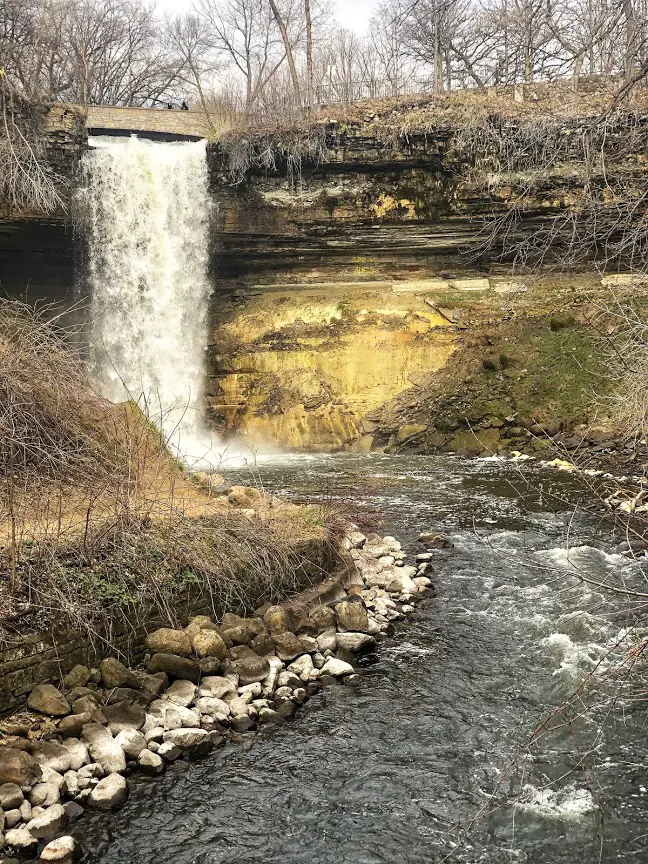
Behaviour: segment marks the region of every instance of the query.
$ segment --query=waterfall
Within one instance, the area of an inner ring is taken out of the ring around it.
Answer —
[[[82,211],[87,215],[88,248],[85,276],[90,303],[90,340],[91,366],[102,395],[115,402],[133,398],[165,431],[173,449],[189,463],[209,461],[212,442],[201,421],[208,306],[209,201],[205,142],[159,143],[140,139],[99,137],[90,139],[91,148],[82,161],[86,182],[80,193]]]

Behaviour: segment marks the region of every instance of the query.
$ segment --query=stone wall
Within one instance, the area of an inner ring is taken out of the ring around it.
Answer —
[[[153,132],[201,138],[206,136],[208,124],[206,116],[202,112],[194,111],[170,110],[166,108],[142,108],[99,106],[88,106],[87,111],[87,126],[89,130],[104,130]]]

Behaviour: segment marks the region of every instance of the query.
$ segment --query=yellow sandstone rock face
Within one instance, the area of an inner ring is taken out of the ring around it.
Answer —
[[[318,451],[337,450],[362,438],[362,444],[355,449],[369,450],[372,442],[364,433],[361,422],[367,415],[430,374],[443,367],[456,347],[456,334],[451,322],[426,303],[421,296],[393,292],[391,283],[369,283],[364,286],[327,285],[265,290],[229,321],[218,322],[212,334],[215,381],[208,405],[225,433],[246,437],[251,441],[299,450]]]

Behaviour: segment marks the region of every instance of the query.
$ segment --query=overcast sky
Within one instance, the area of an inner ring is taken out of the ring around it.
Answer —
[[[379,0],[333,0],[336,11],[336,16],[341,26],[361,32],[366,30],[371,13],[377,7]],[[190,10],[193,5],[193,0],[158,0],[158,5],[166,11],[177,11]]]

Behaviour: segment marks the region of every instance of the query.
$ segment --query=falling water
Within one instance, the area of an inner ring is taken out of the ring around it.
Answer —
[[[173,448],[190,462],[205,461],[213,444],[200,419],[210,288],[208,278],[208,229],[210,206],[204,142],[160,143],[137,139],[100,137],[89,140],[92,148],[83,159],[87,182],[81,195],[89,226],[87,278],[90,301],[90,346],[93,371],[103,394],[112,401],[135,400],[165,431]]]

